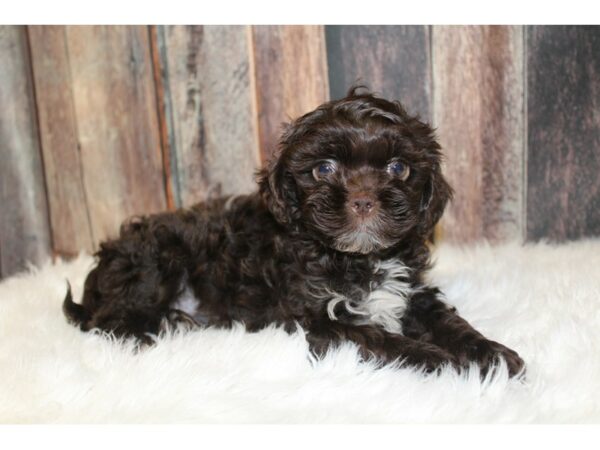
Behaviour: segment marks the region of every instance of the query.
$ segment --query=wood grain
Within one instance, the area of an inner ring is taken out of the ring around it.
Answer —
[[[78,143],[80,148],[81,168],[93,237],[96,242],[116,234],[122,221],[130,215],[166,210],[166,200],[153,71],[148,28],[140,26],[68,26],[65,31],[74,110],[77,126]],[[84,211],[74,211],[73,214],[84,214]]]
[[[76,255],[80,250],[92,251],[94,242],[85,188],[75,112],[65,26],[32,26],[28,27],[40,130],[40,137],[43,151],[54,251],[63,255]]]
[[[310,111],[329,99],[329,91],[324,30],[323,26],[252,26],[253,39],[259,131],[259,139],[263,160],[269,159],[276,149],[278,140],[282,131],[282,124],[290,121]]]
[[[524,232],[524,188],[523,184],[524,140],[522,26],[433,26],[434,124],[446,157],[445,172],[455,191],[455,199],[446,212],[442,222],[443,235],[451,241],[466,242],[481,240],[500,241],[516,238],[522,239]]]
[[[162,54],[165,50],[161,47],[161,43],[164,43],[164,39],[160,38],[162,27],[152,24],[149,28],[153,71],[156,95],[157,109],[161,147],[161,151],[165,189],[166,200],[168,209],[173,210],[178,206],[174,190],[175,186],[171,164],[171,156],[173,152],[171,135],[169,131],[172,127],[169,121],[170,105],[165,95],[166,71],[162,64],[163,59]]]
[[[50,256],[51,244],[43,171],[43,164],[39,146],[37,122],[26,31],[22,26],[0,26],[0,59],[2,66],[0,73],[0,164],[0,262],[3,277],[25,268],[28,261],[38,265]]]
[[[171,170],[177,204],[187,206],[210,197],[221,195],[248,193],[255,189],[254,173],[260,163],[252,65],[250,52],[251,48],[249,26],[168,26],[158,28],[157,36],[161,59],[167,126],[171,151]]]
[[[527,235],[529,239],[549,238],[553,240],[576,239],[583,236],[600,236],[600,28],[596,26],[527,26],[527,46],[528,62],[527,66],[528,98]]]
[[[358,82],[379,93],[384,97],[400,100],[411,114],[418,114],[425,120],[431,120],[431,89],[430,34],[428,26],[325,26],[331,99],[344,97],[350,86]]]

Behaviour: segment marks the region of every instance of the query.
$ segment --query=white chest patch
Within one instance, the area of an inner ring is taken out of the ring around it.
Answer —
[[[386,260],[378,263],[374,268],[374,275],[383,276],[382,281],[372,283],[370,291],[364,295],[362,299],[350,299],[338,293],[331,292],[331,298],[328,302],[327,307],[328,314],[331,320],[337,320],[334,310],[337,304],[341,302],[349,312],[365,319],[364,323],[374,323],[380,325],[388,332],[402,334],[402,326],[400,321],[407,307],[409,298],[416,291],[407,280],[410,271],[400,260]]]

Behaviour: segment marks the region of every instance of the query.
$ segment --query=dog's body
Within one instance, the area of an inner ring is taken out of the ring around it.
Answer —
[[[305,330],[311,350],[320,356],[332,345],[347,340],[357,343],[364,357],[374,356],[386,362],[400,359],[432,370],[447,363],[459,367],[476,360],[486,371],[499,355],[505,358],[511,374],[519,373],[524,364],[515,352],[482,336],[440,299],[441,293],[422,279],[430,260],[426,242],[452,193],[441,175],[439,147],[429,127],[406,113],[398,104],[352,90],[346,98],[326,104],[293,122],[282,138],[280,156],[259,174],[259,193],[215,200],[186,209],[135,219],[123,225],[118,239],[101,244],[98,264],[87,277],[82,305],[73,303],[69,292],[64,304],[65,314],[85,330],[97,328],[147,341],[167,324],[184,322],[194,326],[227,326],[240,321],[252,332],[275,322],[291,332],[299,325]]]

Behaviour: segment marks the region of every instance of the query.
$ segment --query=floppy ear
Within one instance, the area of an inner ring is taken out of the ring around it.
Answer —
[[[444,178],[438,166],[431,174],[424,186],[421,200],[419,230],[422,236],[429,237],[433,231],[433,229],[441,217],[448,202],[452,198],[453,192],[451,188]]]
[[[259,171],[258,176],[259,193],[267,207],[279,223],[285,226],[291,225],[299,215],[298,201],[295,181],[291,173],[285,169],[284,165],[280,159],[274,159],[269,163],[267,167]]]

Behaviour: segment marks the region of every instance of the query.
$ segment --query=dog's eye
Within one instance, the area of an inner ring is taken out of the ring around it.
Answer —
[[[388,173],[396,177],[398,177],[403,181],[407,179],[410,173],[410,169],[409,166],[399,161],[394,161],[387,165],[387,169]]]
[[[316,166],[313,170],[313,175],[316,180],[318,180],[332,174],[336,171],[336,164],[330,161],[326,161]]]

